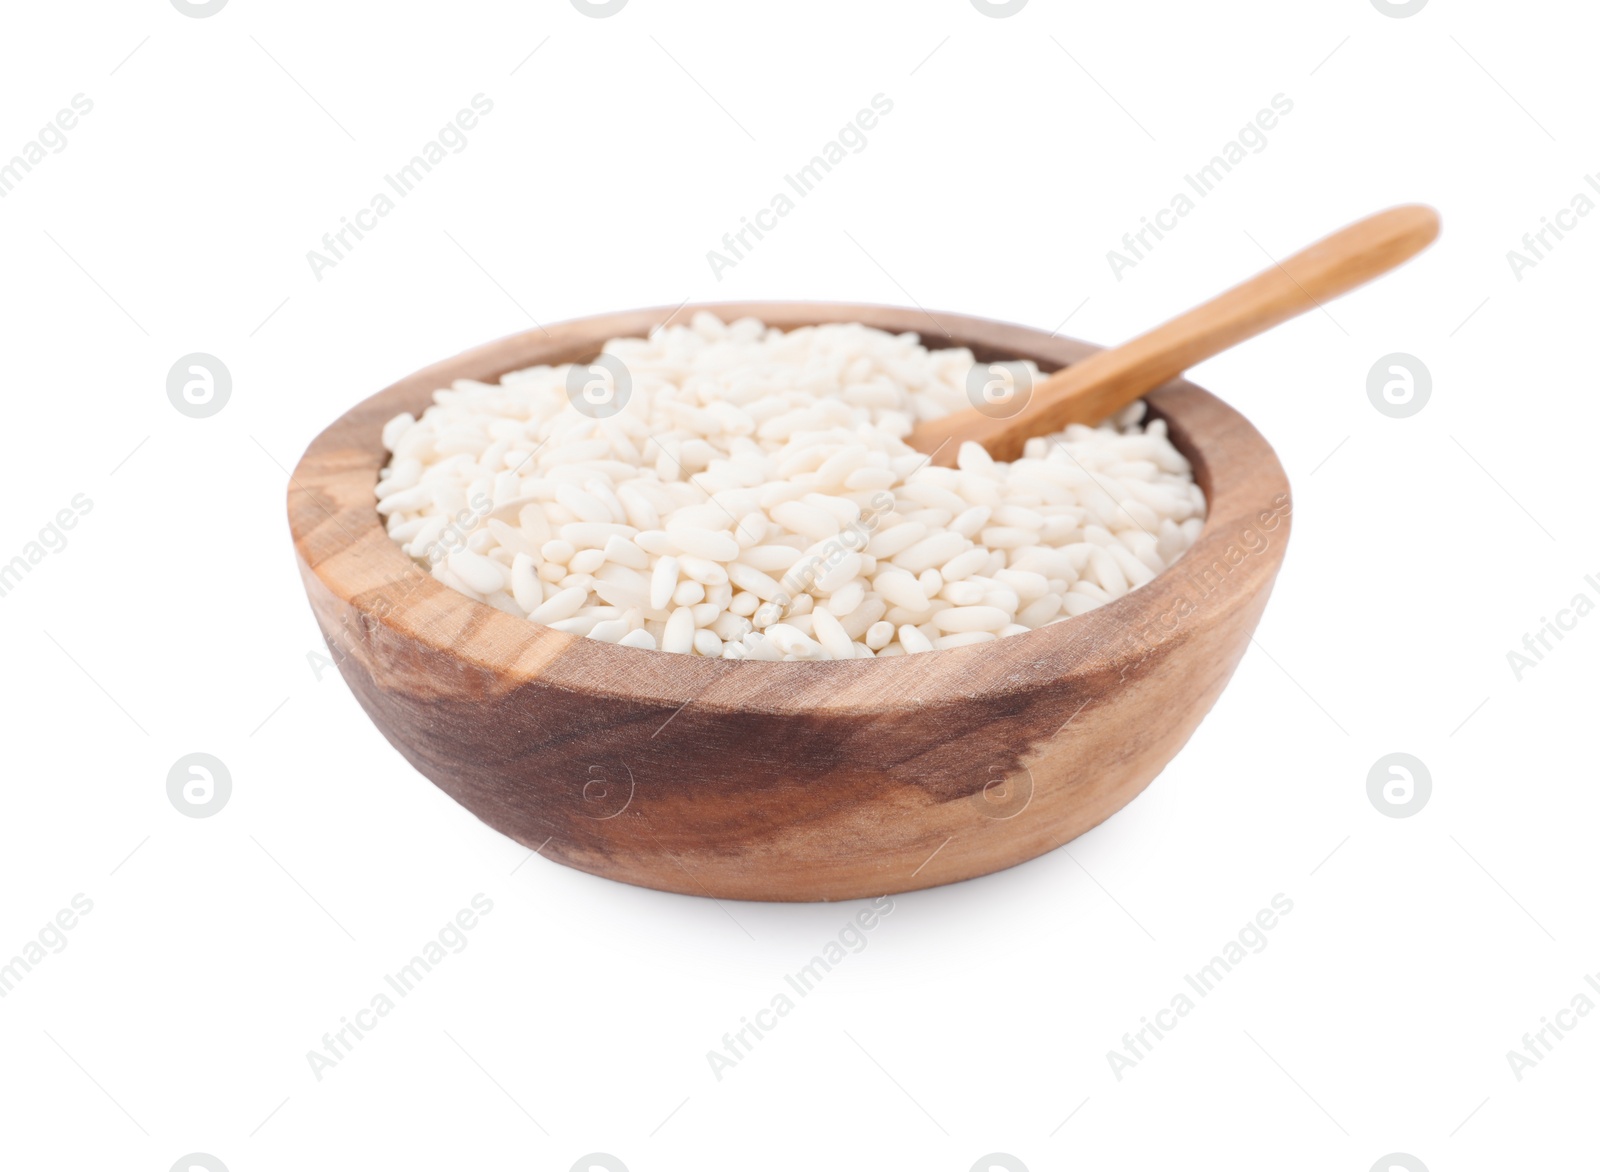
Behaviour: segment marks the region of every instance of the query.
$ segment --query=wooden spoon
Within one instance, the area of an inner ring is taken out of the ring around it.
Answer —
[[[1425,205],[1403,205],[1377,213],[1344,228],[1235,287],[1119,347],[1104,350],[1053,374],[1033,388],[1021,406],[1001,402],[982,410],[976,407],[923,423],[914,429],[907,442],[943,466],[954,466],[961,442],[978,441],[997,461],[1020,458],[1026,438],[1058,432],[1071,423],[1097,424],[1197,363],[1357,287],[1398,266],[1429,245],[1439,235],[1438,213]]]

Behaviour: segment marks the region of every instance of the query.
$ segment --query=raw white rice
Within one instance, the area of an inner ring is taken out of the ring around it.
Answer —
[[[749,318],[728,324],[702,312],[689,323],[607,343],[603,350],[626,369],[614,383],[598,364],[583,373],[601,379],[595,399],[621,409],[597,418],[567,391],[570,367],[539,367],[508,374],[496,386],[459,380],[417,419],[405,413],[384,426],[383,443],[393,454],[376,487],[388,534],[445,585],[509,613],[576,634],[633,647],[728,659],[817,660],[901,655],[992,641],[1085,613],[1152,579],[1195,541],[1203,524],[1206,501],[1159,419],[1142,426],[1142,402],[1103,424],[1027,440],[1023,459],[998,464],[976,443],[963,444],[956,469],[937,467],[902,441],[916,422],[966,408],[970,350],[926,350],[914,333],[895,335],[851,323],[782,332]]]

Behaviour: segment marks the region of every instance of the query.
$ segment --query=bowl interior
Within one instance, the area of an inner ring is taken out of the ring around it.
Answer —
[[[491,382],[519,368],[592,359],[612,337],[645,336],[654,327],[707,309],[726,320],[752,316],[783,330],[833,322],[858,322],[892,332],[917,332],[931,349],[964,346],[983,360],[1027,358],[1048,372],[1082,359],[1097,347],[1027,327],[953,314],[887,306],[794,302],[756,302],[656,308],[591,317],[515,335],[424,369],[362,402],[317,437],[297,468],[290,489],[291,526],[308,583],[411,639],[480,667],[572,679],[574,686],[625,696],[696,697],[714,706],[726,688],[729,704],[750,704],[750,687],[731,687],[734,674],[748,686],[756,672],[758,704],[831,708],[841,685],[869,674],[883,685],[865,703],[890,709],[972,684],[970,666],[983,660],[986,691],[1025,686],[1047,660],[1078,659],[1092,648],[1118,642],[1173,596],[1174,584],[1191,564],[1221,557],[1231,531],[1287,494],[1287,483],[1270,447],[1243,417],[1198,387],[1178,379],[1146,396],[1149,413],[1166,421],[1172,441],[1190,462],[1209,509],[1201,536],[1180,559],[1150,582],[1082,616],[990,643],[886,659],[800,663],[712,660],[621,647],[541,627],[449,590],[414,563],[384,531],[373,491],[387,455],[379,440],[383,424],[402,411],[420,415],[436,390],[462,378]],[[1281,551],[1248,567],[1274,573]]]

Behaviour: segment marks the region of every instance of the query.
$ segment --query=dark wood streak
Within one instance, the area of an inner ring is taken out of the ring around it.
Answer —
[[[404,410],[421,413],[435,389],[462,377],[492,381],[511,369],[590,358],[606,338],[641,333],[673,311],[663,308],[583,319],[495,342],[414,375],[359,404],[315,439],[295,471],[287,501],[297,557],[313,610],[347,681],[376,726],[413,766],[495,829],[564,864],[647,887],[727,898],[803,900],[848,898],[921,888],[988,873],[1046,852],[1103,820],[1142,790],[1186,741],[1233,672],[1264,606],[1288,539],[1287,482],[1272,449],[1241,416],[1199,388],[1177,380],[1148,399],[1194,466],[1211,510],[1199,543],[1155,581],[1083,617],[991,644],[886,660],[812,664],[714,661],[611,646],[532,625],[442,587],[388,539],[374,506],[382,423]],[[1029,357],[1050,370],[1093,352],[1091,347],[1023,327],[938,313],[953,339],[987,357]],[[760,303],[707,307],[727,318],[750,314],[784,328],[827,321],[858,321],[896,331],[919,331],[922,312],[881,306]],[[1264,547],[1229,567],[1209,594],[1187,584],[1267,511],[1275,518]],[[1193,595],[1193,611],[1151,646],[1131,637]],[[1024,809],[986,804],[982,791],[997,780],[1030,796]]]

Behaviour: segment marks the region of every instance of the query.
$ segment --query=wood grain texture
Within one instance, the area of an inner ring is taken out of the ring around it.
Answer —
[[[1417,254],[1438,238],[1439,214],[1424,205],[1403,205],[1369,216],[1272,265],[1258,275],[1118,347],[1103,350],[1039,383],[1020,407],[965,410],[919,425],[908,442],[943,466],[953,466],[961,441],[978,441],[996,460],[1018,459],[1026,438],[1058,432],[1071,423],[1095,424],[1115,414],[1154,387],[1176,377],[1199,362],[1373,280]]]
[[[809,663],[708,660],[610,645],[534,625],[449,590],[412,562],[385,533],[374,505],[383,423],[403,410],[421,414],[434,390],[462,377],[490,381],[515,368],[593,358],[602,342],[707,308],[727,319],[749,315],[783,328],[841,320],[921,334],[927,346],[969,345],[982,359],[1029,357],[1048,370],[1087,358],[1095,348],[1021,326],[897,307],[817,303],[749,303],[631,311],[579,320],[506,338],[421,371],[357,405],[314,440],[292,476],[287,506],[298,563],[314,613],[345,678],[376,726],[413,766],[489,825],[547,857],[588,872],[662,890],[735,899],[824,901],[906,891],[978,876],[1042,855],[1099,823],[1138,794],[1183,745],[1233,673],[1265,604],[1289,535],[1289,487],[1272,449],[1243,417],[1198,387],[1176,381],[1149,395],[1208,498],[1209,515],[1199,542],[1156,580],[1082,617],[989,644],[880,660]]]

